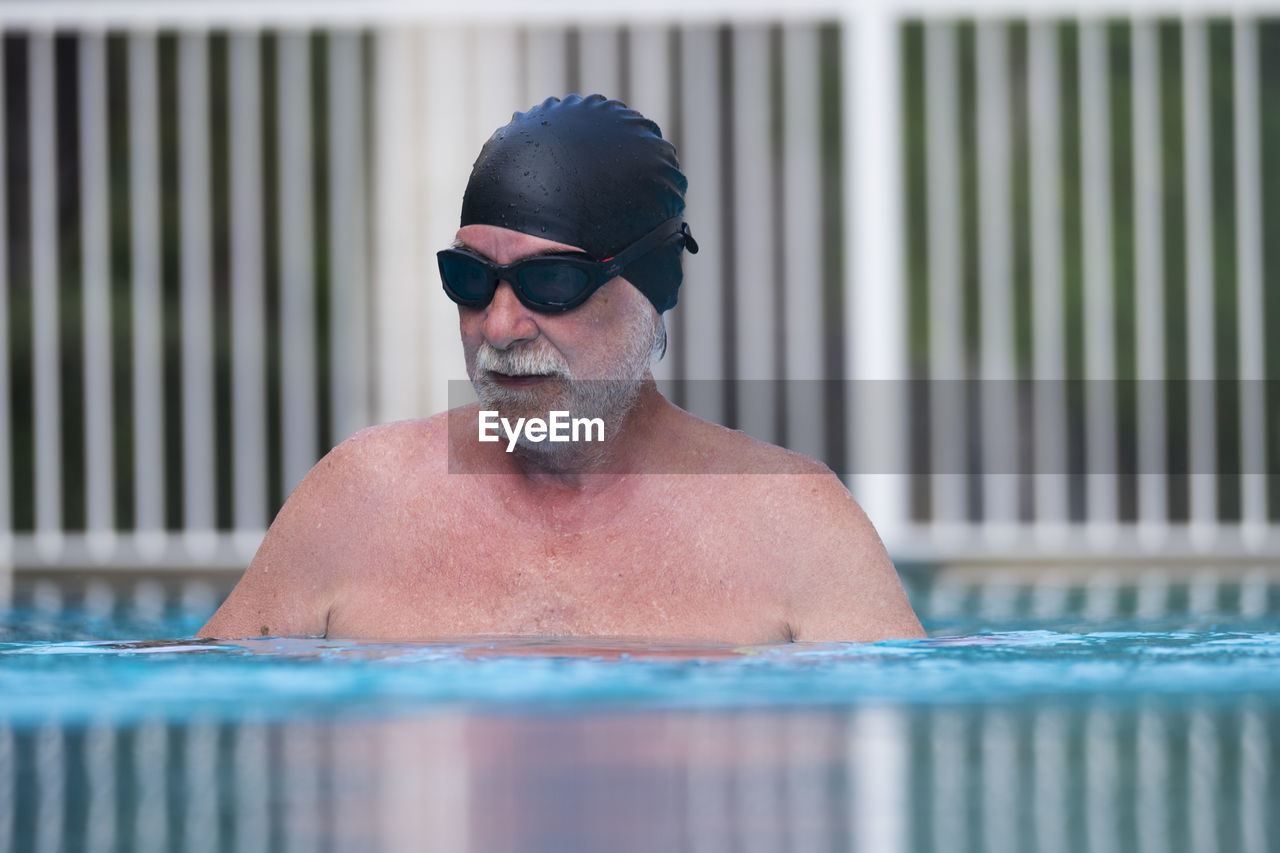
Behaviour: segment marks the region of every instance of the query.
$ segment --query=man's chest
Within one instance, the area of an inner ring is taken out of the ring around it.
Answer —
[[[549,531],[530,526],[479,525],[428,538],[385,559],[362,580],[356,578],[330,619],[330,634],[416,637],[506,633],[584,636],[625,636],[765,642],[787,639],[787,609],[774,571],[765,570],[743,537],[723,536],[677,520],[640,529],[606,525],[591,530]]]

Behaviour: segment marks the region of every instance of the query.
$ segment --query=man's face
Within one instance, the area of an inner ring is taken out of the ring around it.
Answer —
[[[649,372],[658,316],[646,298],[621,276],[607,283],[576,309],[556,314],[540,313],[523,306],[508,283],[500,283],[492,301],[482,309],[459,307],[461,334],[468,373],[485,408],[496,409],[506,416],[545,417],[550,409],[568,410],[573,417],[604,417],[608,429],[612,419],[624,415]],[[498,264],[509,264],[540,253],[581,251],[575,247],[490,225],[467,225],[457,231],[458,242]]]

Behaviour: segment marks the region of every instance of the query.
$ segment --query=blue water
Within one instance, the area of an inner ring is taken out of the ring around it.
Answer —
[[[1015,703],[1027,700],[1180,706],[1188,700],[1234,703],[1247,696],[1250,702],[1280,708],[1280,618],[1230,625],[1120,626],[1126,630],[979,630],[964,634],[871,644],[798,644],[751,647],[523,638],[487,638],[412,644],[268,638],[229,643],[189,639],[200,622],[180,615],[160,625],[97,625],[73,612],[57,619],[11,612],[0,620],[0,718],[18,728],[55,720],[65,724],[107,720],[124,724],[146,719],[294,719],[415,713],[435,709],[527,712],[560,710],[836,707],[881,703],[904,705]],[[139,639],[148,636],[180,637],[172,640]]]
[[[138,616],[0,612],[0,793],[0,850],[274,849],[528,851],[759,849],[879,849],[858,817],[891,818],[902,850],[924,853],[958,850],[1157,850],[1184,853],[1273,850],[1280,836],[1280,615],[1255,620],[1203,617],[1106,623],[927,624],[929,639],[871,644],[800,644],[753,647],[506,637],[409,644],[267,638],[232,643],[192,640],[206,614]]]

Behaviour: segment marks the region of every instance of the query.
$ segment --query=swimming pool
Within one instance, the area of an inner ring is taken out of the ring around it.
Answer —
[[[1180,613],[1156,619],[1113,619],[1107,626],[1011,620],[1000,633],[976,620],[927,620],[928,640],[867,645],[822,644],[748,648],[500,638],[420,644],[265,639],[234,643],[138,641],[138,637],[191,637],[205,614],[171,609],[145,618],[22,609],[0,616],[0,851],[87,850],[546,850],[1265,851],[1280,842],[1280,617]]]

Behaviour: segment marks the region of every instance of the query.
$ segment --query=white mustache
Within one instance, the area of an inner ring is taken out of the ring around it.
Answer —
[[[481,342],[476,355],[476,366],[477,372],[501,373],[509,376],[548,375],[564,378],[570,378],[568,367],[561,356],[553,350],[549,348],[535,350],[528,347],[500,350],[485,342]]]

